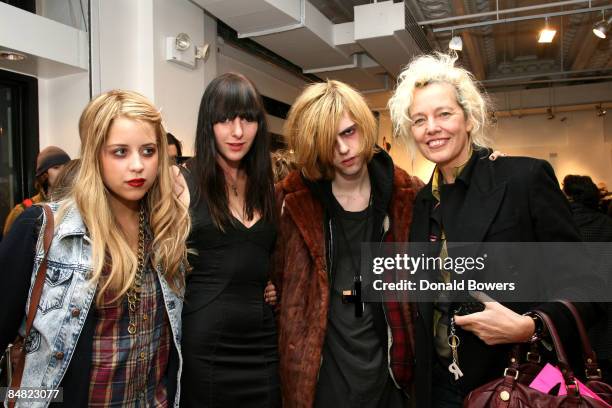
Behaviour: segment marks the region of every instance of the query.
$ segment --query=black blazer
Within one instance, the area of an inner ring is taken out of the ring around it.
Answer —
[[[464,183],[465,188],[452,208],[459,209],[451,217],[454,222],[443,226],[448,242],[567,242],[580,241],[580,235],[572,220],[569,204],[560,190],[552,167],[547,161],[522,157],[502,157],[493,162],[488,159],[489,150],[476,150],[457,181]],[[458,333],[461,339],[459,350],[459,362],[464,375],[457,383],[465,393],[502,375],[508,360],[509,345],[488,346],[476,336],[459,328]],[[416,401],[419,408],[431,407],[432,365],[434,360],[433,335],[433,308],[431,303],[418,303],[415,328],[416,358]],[[434,198],[431,192],[431,181],[417,194],[409,238],[410,242],[427,242],[430,234],[430,212]],[[550,303],[539,305],[523,303],[505,304],[518,313],[523,313],[537,306],[551,315],[566,345],[577,345],[575,336],[576,330],[571,316],[562,305]],[[597,305],[580,303],[579,307],[586,324],[590,324],[597,314]]]

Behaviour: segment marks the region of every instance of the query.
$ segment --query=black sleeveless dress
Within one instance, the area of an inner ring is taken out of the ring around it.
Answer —
[[[196,200],[193,181],[187,172],[183,172],[191,194],[192,229],[187,247],[198,252],[188,256],[193,269],[187,277],[185,301],[182,322],[183,337],[182,348],[184,363],[181,387],[181,407],[279,407],[281,403],[278,369],[277,333],[272,308],[264,303],[263,295],[268,277],[271,253],[276,237],[275,227],[261,219],[249,229],[237,222],[222,232],[213,225],[205,200]]]

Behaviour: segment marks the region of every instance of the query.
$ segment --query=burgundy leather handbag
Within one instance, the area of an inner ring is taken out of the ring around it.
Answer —
[[[606,404],[598,400],[581,394],[573,372],[557,331],[550,317],[543,312],[537,311],[538,315],[546,327],[553,343],[557,359],[557,366],[562,373],[564,382],[561,386],[567,388],[567,395],[550,395],[529,387],[533,374],[534,364],[528,364],[530,375],[524,376],[525,366],[519,363],[520,346],[516,345],[511,354],[509,364],[502,378],[494,380],[472,391],[466,398],[463,404],[464,408],[589,408],[607,408]],[[605,393],[609,391],[609,386],[601,381],[601,376],[597,377],[592,376],[599,373],[596,360],[585,332],[580,317],[574,307],[575,317],[580,322],[579,326],[582,341],[585,352],[585,362],[590,361],[587,366],[587,386],[605,400]],[[589,373],[592,377],[589,381]]]

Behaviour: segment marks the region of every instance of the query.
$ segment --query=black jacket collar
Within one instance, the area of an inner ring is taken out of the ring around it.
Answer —
[[[447,231],[447,236],[452,240],[458,242],[482,242],[490,225],[494,218],[505,194],[506,182],[496,180],[494,163],[487,158],[492,152],[488,149],[474,149],[474,153],[465,169],[458,178],[468,187],[465,199],[457,213],[458,225],[457,231]],[[417,196],[413,221],[411,228],[411,241],[421,242],[428,241],[429,233],[429,216],[431,208],[435,199],[431,191],[432,179],[421,191]]]

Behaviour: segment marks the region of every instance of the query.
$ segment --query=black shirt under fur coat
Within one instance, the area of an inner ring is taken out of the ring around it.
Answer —
[[[455,183],[460,183],[460,199],[453,202],[452,215],[453,222],[443,226],[448,242],[571,242],[581,241],[579,232],[573,222],[568,203],[560,189],[552,167],[547,161],[522,157],[501,157],[494,161],[488,160],[489,150],[476,150]],[[464,375],[458,382],[459,387],[466,393],[502,375],[508,361],[509,345],[488,346],[471,332],[460,331],[459,362]],[[429,408],[431,404],[432,380],[432,366],[435,356],[433,337],[433,308],[431,303],[419,303],[415,326],[416,360],[415,381],[416,401],[419,408]],[[568,353],[580,350],[574,321],[568,311],[560,304],[549,303],[538,305],[523,303],[505,305],[520,314],[536,308],[548,313],[554,321]],[[432,194],[432,180],[416,196],[410,235],[410,242],[428,242],[430,233],[430,212],[435,200]],[[589,303],[579,303],[578,307],[587,327],[601,314],[598,305]]]

